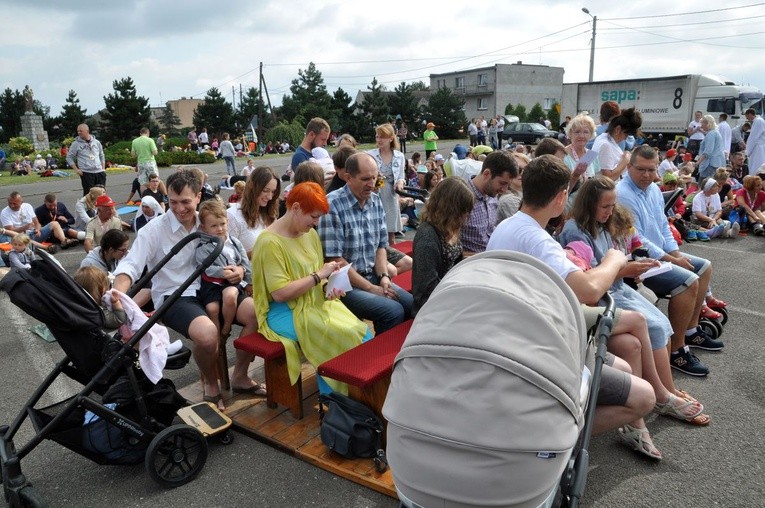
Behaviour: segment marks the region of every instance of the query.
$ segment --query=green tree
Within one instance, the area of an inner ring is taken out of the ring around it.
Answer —
[[[181,120],[175,113],[167,103],[158,121],[163,134],[169,137],[180,135],[177,126],[181,125]]]
[[[198,128],[206,127],[211,136],[217,136],[225,132],[231,133],[233,139],[235,131],[234,112],[232,105],[223,97],[218,89],[214,87],[209,89],[204,98],[204,103],[198,106],[194,113],[193,118],[194,125]]]
[[[122,140],[129,140],[138,136],[141,128],[146,127],[156,130],[156,125],[152,126],[151,111],[148,98],[138,95],[132,78],[128,77],[123,79],[113,81],[114,92],[104,97],[105,110],[102,114],[102,131],[101,136],[107,141],[114,142]]]
[[[249,87],[245,92],[240,101],[235,114],[236,125],[240,132],[245,130],[249,130],[249,124],[251,119],[261,111],[263,113],[262,118],[258,117],[258,124],[259,128],[267,129],[273,126],[271,115],[267,113],[267,109],[265,103],[259,98],[259,90],[254,87]]]
[[[75,135],[78,125],[84,122],[87,116],[87,110],[81,107],[79,98],[74,90],[70,90],[64,104],[59,118],[56,123],[59,127],[60,135],[65,137]]]
[[[367,125],[370,129],[377,125],[388,122],[390,110],[388,104],[387,98],[383,93],[383,87],[378,83],[375,77],[372,82],[367,88],[368,93],[364,95],[363,101],[361,104],[362,115],[367,119]]]
[[[550,109],[547,114],[548,117],[551,122],[552,126],[552,130],[557,130],[561,123],[560,111],[560,107],[561,107],[559,103],[555,102]]]
[[[291,122],[299,116],[308,119],[319,117],[323,118],[329,122],[331,127],[336,119],[336,113],[331,109],[332,99],[326,88],[321,72],[317,70],[315,65],[312,61],[304,72],[301,68],[298,72],[299,77],[293,80],[290,89],[291,94],[284,95],[282,102],[281,113],[287,121]]]
[[[463,110],[464,104],[464,100],[460,97],[452,93],[450,89],[446,88],[441,88],[431,95],[427,106],[424,113],[425,120],[436,124],[438,134],[440,138],[452,138],[461,137],[458,131],[468,122]]]
[[[416,98],[412,92],[413,90],[411,85],[407,85],[405,82],[401,82],[394,90],[395,94],[388,97],[389,109],[393,115],[400,115],[401,119],[409,125],[412,125],[419,118],[419,111]]]
[[[337,119],[335,124],[331,124],[333,130],[343,133],[347,132],[352,134],[355,138],[356,134],[350,130],[355,126],[357,122],[354,114],[355,108],[353,104],[353,98],[340,87],[334,93],[331,100],[331,108],[335,113]]]
[[[25,99],[20,91],[6,88],[0,97],[0,140],[7,142],[10,138],[18,136],[21,131],[21,123],[20,119],[25,111]]]
[[[527,118],[529,122],[545,123],[541,120],[543,120],[546,115],[545,112],[540,103],[536,102],[528,114]]]
[[[509,102],[505,109],[505,115],[514,115],[518,117],[520,122],[526,122],[528,117],[525,106],[518,104],[515,108]]]
[[[409,85],[411,91],[429,91],[430,89],[429,85],[427,85],[422,81],[415,81]]]

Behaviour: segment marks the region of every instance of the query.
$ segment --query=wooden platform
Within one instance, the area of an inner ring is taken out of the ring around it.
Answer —
[[[255,397],[223,391],[225,408],[224,412],[231,418],[236,429],[274,447],[339,476],[392,497],[397,498],[390,470],[382,474],[376,472],[372,459],[346,459],[328,450],[319,438],[318,393],[315,371],[311,365],[304,363],[302,371],[304,402],[304,419],[296,420],[285,407],[270,409],[266,406],[265,397]],[[200,381],[178,390],[183,396],[194,402],[202,400],[202,389]],[[257,358],[250,368],[250,376],[256,380],[264,380],[263,361]]]

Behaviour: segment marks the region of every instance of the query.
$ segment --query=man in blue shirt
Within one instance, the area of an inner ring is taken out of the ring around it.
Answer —
[[[325,147],[331,130],[329,124],[322,118],[317,117],[310,120],[306,128],[306,132],[301,143],[296,149],[291,161],[290,168],[294,171],[300,163],[310,159],[312,156],[312,149],[318,147]]]
[[[664,203],[661,191],[653,182],[657,173],[658,156],[651,146],[642,145],[633,151],[626,175],[616,186],[618,202],[631,211],[640,239],[652,258],[673,263],[670,271],[646,279],[643,284],[657,294],[671,296],[667,314],[674,330],[669,347],[671,367],[690,375],[706,376],[709,370],[690,351],[688,346],[717,352],[724,347],[722,341],[713,339],[698,328],[699,315],[711,279],[712,267],[708,260],[680,252],[677,244],[669,229],[667,218],[663,213]]]
[[[348,273],[353,290],[342,297],[342,302],[359,318],[372,320],[377,335],[411,317],[413,298],[411,294],[392,283],[391,278],[387,271],[387,251],[388,242],[384,210],[381,200],[375,192],[378,170],[376,160],[368,153],[356,153],[348,158],[345,166],[347,182],[345,186],[328,194],[330,210],[319,222],[318,231],[322,244],[326,262],[335,261],[344,264],[353,263]]]

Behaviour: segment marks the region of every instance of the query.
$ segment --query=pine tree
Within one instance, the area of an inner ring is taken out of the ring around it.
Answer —
[[[290,89],[291,95],[284,95],[282,102],[281,113],[289,122],[301,116],[305,123],[312,118],[317,117],[323,118],[331,124],[336,119],[336,112],[331,109],[332,99],[326,88],[321,72],[317,70],[315,65],[312,61],[304,72],[301,68],[298,72],[299,77],[293,80]]]
[[[70,90],[62,108],[59,120],[59,132],[62,137],[76,136],[77,126],[85,122],[87,115],[87,110],[81,107],[79,98],[74,90]]]
[[[386,122],[389,120],[390,112],[386,95],[381,94],[384,90],[383,86],[379,85],[377,80],[374,77],[372,82],[366,89],[370,92],[365,95],[361,105],[362,113],[367,120],[367,124],[371,128]]]
[[[223,132],[229,132],[233,140],[236,136],[233,106],[225,99],[217,88],[210,88],[204,98],[204,103],[199,105],[194,113],[193,120],[195,126],[198,130],[205,126],[212,139],[213,136],[220,138]]]
[[[251,119],[261,111],[263,116],[258,118],[258,128],[266,129],[272,126],[271,115],[267,113],[267,108],[259,96],[259,90],[254,87],[248,87],[242,97],[235,114],[237,128],[241,131],[250,130],[249,126]]]
[[[431,95],[425,113],[425,117],[427,121],[435,123],[437,127],[437,131],[440,138],[454,138],[460,136],[458,130],[468,123],[463,110],[464,100],[460,97],[452,93],[450,89],[446,88],[441,88]]]
[[[396,115],[400,115],[402,121],[412,126],[419,116],[419,110],[417,104],[417,100],[413,93],[412,85],[408,85],[404,82],[402,82],[394,89],[395,95],[387,97],[391,114]]]
[[[20,119],[25,111],[25,100],[21,92],[12,90],[7,87],[0,96],[0,140],[7,142],[10,138],[18,136],[21,130],[21,124]]]
[[[181,121],[169,105],[166,105],[158,121],[163,133],[168,136],[177,136],[180,132],[177,126],[181,125]]]
[[[128,77],[123,79],[113,81],[113,87],[115,92],[104,97],[105,110],[102,114],[102,123],[103,131],[101,135],[105,140],[114,142],[122,140],[130,140],[138,136],[141,128],[145,127],[152,128],[151,111],[148,98],[138,95],[132,78]]]

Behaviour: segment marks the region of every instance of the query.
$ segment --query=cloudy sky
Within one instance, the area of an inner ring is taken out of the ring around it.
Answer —
[[[210,1],[81,0],[73,4],[56,0],[3,0],[3,28],[0,33],[0,88],[22,89],[29,83],[38,98],[57,116],[70,88],[75,90],[90,115],[103,107],[103,97],[112,91],[112,80],[132,76],[139,94],[149,97],[152,107],[180,97],[202,97],[212,85],[231,98],[231,88],[258,86],[258,63],[263,62],[267,87],[274,105],[278,105],[300,69],[315,61],[331,93],[340,86],[353,97],[375,77],[391,89],[402,81],[429,80],[429,74],[521,61],[565,68],[564,83],[588,80],[592,18],[580,10],[585,6],[597,19],[595,80],[648,77],[696,73],[715,74],[765,90],[765,4],[749,0],[694,0],[618,2],[611,0],[538,0],[531,2],[488,0],[479,3],[462,0],[368,2],[364,0],[252,0]]]

